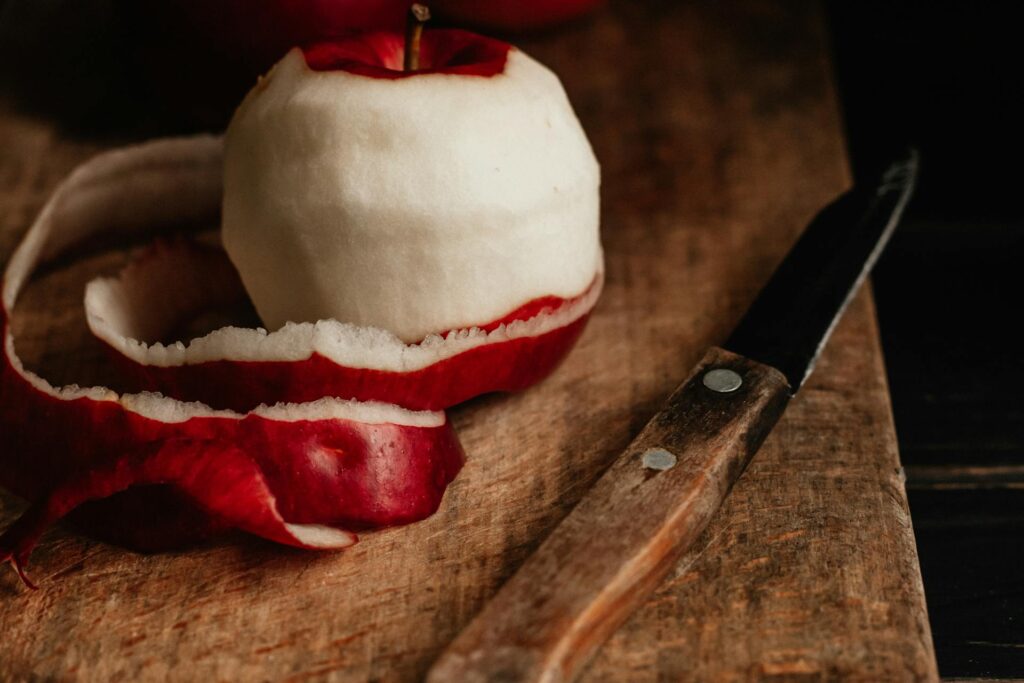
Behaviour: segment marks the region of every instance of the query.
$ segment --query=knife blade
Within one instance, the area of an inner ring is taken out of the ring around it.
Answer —
[[[428,682],[521,681],[572,681],[594,653],[657,585],[704,528],[811,371],[829,336],[889,240],[912,193],[918,170],[918,155],[911,150],[880,173],[859,183],[817,213],[722,347],[711,347],[691,374],[572,511],[442,654],[428,674]]]

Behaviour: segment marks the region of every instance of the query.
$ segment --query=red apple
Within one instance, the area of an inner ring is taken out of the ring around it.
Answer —
[[[35,502],[0,538],[0,560],[11,560],[20,573],[42,530],[84,502],[110,498],[109,505],[136,505],[140,498],[110,497],[146,486],[168,486],[200,513],[199,533],[232,526],[287,545],[337,549],[355,542],[355,530],[407,523],[431,515],[462,462],[462,450],[444,413],[395,405],[447,405],[486,391],[523,388],[549,372],[577,338],[600,291],[602,267],[597,230],[598,167],[555,75],[507,45],[454,30],[424,35],[420,71],[397,71],[401,43],[390,33],[296,49],[254,91],[233,122],[224,162],[220,139],[205,137],[163,141],[107,153],[81,166],[55,191],[15,252],[4,273],[0,314],[0,483]],[[21,289],[36,266],[104,233],[137,236],[210,221],[220,208],[223,170],[225,239],[258,306],[288,321],[296,310],[318,316],[274,331],[225,328],[189,344],[147,346],[137,339],[158,336],[203,307],[243,291],[223,255],[189,246],[150,253],[115,280],[89,286],[89,325],[144,376],[166,393],[116,393],[104,387],[55,387],[24,367],[17,355],[9,317]],[[174,509],[158,525],[119,537],[150,549],[181,541],[182,510]],[[331,279],[356,273],[343,292]],[[245,406],[231,410],[239,393]]]
[[[423,32],[419,71],[403,70],[404,42],[399,34],[384,32],[311,45],[288,53],[240,105],[226,133],[222,238],[226,249],[267,329],[326,319],[387,330],[409,345],[447,331],[486,326],[541,296],[570,300],[584,296],[601,270],[602,255],[599,238],[599,165],[556,75],[521,51],[495,40],[451,28]]]
[[[186,345],[154,344],[202,307],[228,305],[246,295],[236,273],[220,252],[177,244],[150,251],[116,278],[90,282],[86,297],[87,320],[94,334],[109,345],[139,388],[244,412],[261,403],[310,401],[325,395],[397,404],[410,409],[443,409],[484,392],[523,390],[549,374],[576,341],[601,290],[601,251],[598,236],[598,167],[555,75],[507,44],[452,29],[424,34],[420,71],[403,72],[403,40],[393,33],[378,33],[311,46],[288,55],[246,100],[228,131],[223,240],[270,332],[236,328],[215,331]]]

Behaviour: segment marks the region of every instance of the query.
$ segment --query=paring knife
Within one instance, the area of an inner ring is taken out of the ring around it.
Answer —
[[[573,680],[597,649],[654,589],[703,530],[809,373],[839,318],[882,251],[910,197],[917,176],[917,154],[911,151],[877,176],[857,185],[823,209],[812,221],[721,349],[713,346],[692,373],[573,510],[440,657],[427,676],[430,683],[458,683],[532,681],[551,683]]]

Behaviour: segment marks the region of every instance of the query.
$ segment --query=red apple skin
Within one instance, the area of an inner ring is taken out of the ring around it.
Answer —
[[[522,33],[548,29],[586,15],[602,4],[604,0],[434,0],[429,6],[439,18],[452,24],[505,33]]]
[[[588,322],[589,312],[573,321],[539,335],[477,346],[415,371],[403,372],[347,367],[317,353],[302,361],[255,361],[221,360],[169,366],[145,365],[123,354],[113,346],[105,345],[130,391],[153,391],[184,401],[194,401],[243,413],[261,405],[279,402],[304,403],[327,396],[395,404],[411,410],[443,410],[485,393],[521,391],[543,380],[555,370],[577,342]],[[532,300],[501,318],[478,327],[490,332],[500,325],[556,313],[562,306],[570,306],[602,285],[596,278],[586,293],[568,300],[550,296]],[[219,251],[187,244],[177,247],[200,252],[216,266],[224,257]]]
[[[427,517],[438,508],[445,489],[462,467],[463,451],[449,421],[435,427],[361,423],[340,418],[285,422],[250,414],[241,419],[216,416],[194,417],[183,422],[165,423],[127,410],[119,402],[81,398],[66,401],[40,392],[17,371],[5,352],[0,367],[0,484],[35,503],[0,538],[0,561],[10,558],[21,571],[35,543],[47,527],[84,502],[106,498],[135,486],[169,485],[206,514],[210,525],[196,530],[199,537],[217,528],[234,527],[287,545],[301,545],[284,524],[319,524],[345,529],[369,529],[409,523]],[[180,526],[181,510],[171,510],[165,528],[118,529],[121,541],[150,550],[162,548],[160,534]],[[168,547],[182,544],[181,533],[169,533]],[[0,326],[7,335],[7,314],[0,312]],[[130,497],[110,502],[131,503]]]
[[[443,410],[485,393],[521,391],[537,383],[553,372],[572,349],[587,325],[590,310],[580,310],[582,300],[595,302],[603,281],[599,274],[582,294],[569,299],[549,295],[532,299],[493,321],[475,326],[488,333],[502,325],[563,314],[567,322],[542,334],[523,336],[466,348],[456,354],[416,370],[402,372],[349,366],[315,352],[303,360],[241,360],[228,358],[171,365],[145,364],[125,354],[117,343],[100,334],[113,365],[120,371],[121,387],[132,392],[151,391],[184,401],[193,401],[245,413],[262,404],[310,402],[326,396],[389,403],[413,410]],[[158,310],[171,308],[175,311],[138,341],[149,343],[162,339],[188,339],[181,329],[204,315],[236,310],[246,305],[245,288],[223,249],[198,243],[181,236],[173,240],[159,239],[137,255],[119,276],[122,285],[143,294]],[[164,285],[171,276],[180,278],[180,286],[171,289]],[[576,317],[564,310],[571,307],[583,314]],[[98,309],[90,309],[90,314],[103,315]],[[451,331],[437,331],[443,338]]]
[[[511,45],[503,41],[462,30],[445,28],[426,31],[421,35],[420,68],[414,71],[403,70],[404,38],[402,32],[390,31],[368,32],[342,38],[306,43],[302,49],[306,63],[314,71],[342,70],[374,78],[399,79],[434,73],[488,77],[503,73]]]
[[[485,393],[521,391],[546,378],[565,358],[584,330],[589,316],[585,315],[569,324],[540,336],[521,338],[474,348],[414,372],[404,373],[346,367],[315,353],[308,359],[300,361],[218,361],[168,367],[142,365],[110,349],[127,380],[140,390],[159,392],[184,401],[197,401],[242,412],[274,399],[294,403],[311,401],[326,396],[392,403],[413,410],[441,410]]]

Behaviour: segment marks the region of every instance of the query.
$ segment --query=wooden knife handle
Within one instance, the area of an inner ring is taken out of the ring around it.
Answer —
[[[530,681],[549,683],[572,681],[596,650],[650,593],[702,531],[785,408],[791,392],[781,372],[719,348],[712,348],[690,376],[573,510],[440,657],[427,676],[429,683],[460,683]],[[741,385],[729,391],[739,378]]]

